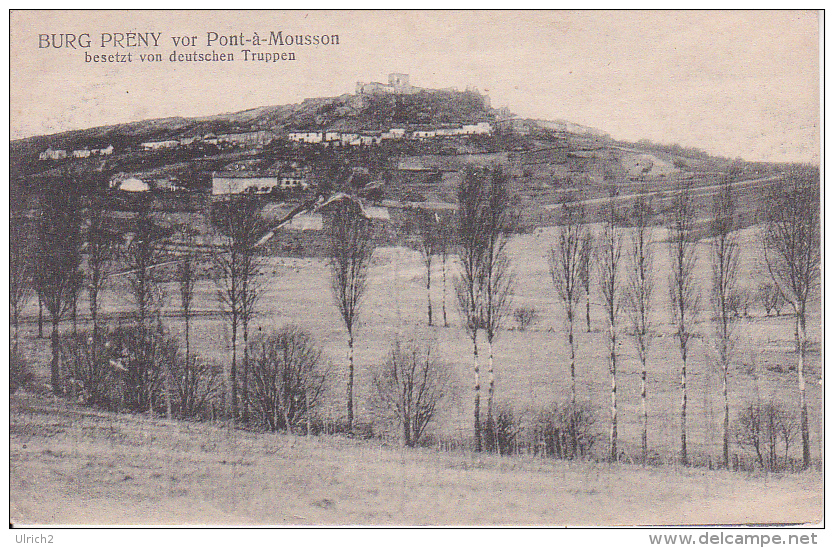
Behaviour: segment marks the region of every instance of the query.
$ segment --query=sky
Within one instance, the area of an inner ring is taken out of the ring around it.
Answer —
[[[697,147],[714,154],[754,161],[820,161],[820,105],[819,24],[817,11],[744,11],[488,12],[272,11],[156,12],[14,11],[10,21],[10,135],[12,139],[130,121],[173,116],[205,116],[263,106],[296,103],[306,98],[354,93],[356,81],[387,81],[388,72],[409,73],[413,85],[431,88],[474,86],[490,96],[493,107],[506,106],[521,117],[567,120],[600,129],[621,140],[643,140]],[[339,46],[261,47],[260,51],[294,51],[297,60],[274,63],[244,62],[241,46],[206,45],[208,33],[267,37],[271,31],[285,34],[339,35]],[[117,48],[108,43],[101,48],[101,34],[160,32],[159,47]],[[41,34],[90,33],[91,48],[42,48]],[[234,53],[236,60],[230,63],[171,63],[167,59],[175,49],[179,53]],[[130,52],[131,63],[85,63],[85,56]],[[195,47],[174,46],[172,37],[197,36]],[[160,52],[164,62],[140,62],[138,55]]]

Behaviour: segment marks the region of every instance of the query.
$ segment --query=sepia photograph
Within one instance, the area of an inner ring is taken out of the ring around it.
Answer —
[[[9,93],[9,527],[548,527],[821,526],[824,500],[821,77],[822,11],[9,10]],[[774,530],[773,543],[801,544],[806,531]],[[721,544],[745,544],[742,530],[726,529]],[[680,536],[650,544],[697,544]]]

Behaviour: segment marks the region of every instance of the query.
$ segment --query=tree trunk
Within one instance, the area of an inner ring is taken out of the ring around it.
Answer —
[[[164,396],[166,408],[166,416],[168,420],[172,420],[172,408],[170,395],[171,381],[171,364],[165,359],[163,383]]]
[[[443,284],[442,293],[442,311],[443,317],[444,327],[448,327],[448,322],[447,318],[446,305],[447,287],[446,282],[447,278],[446,259],[447,261],[445,254],[442,257],[442,286]]]
[[[571,393],[571,404],[575,404],[576,400],[576,386],[575,363],[575,345],[573,329],[574,328],[572,315],[569,315],[568,322],[568,337],[570,356]]]
[[[688,463],[686,431],[686,417],[687,397],[686,374],[686,352],[682,342],[682,357],[681,382],[681,408],[680,412],[681,418],[681,464],[687,467]]]
[[[92,325],[92,335],[93,341],[91,353],[93,365],[97,363],[97,348],[99,332],[98,331],[98,314],[97,293],[97,289],[91,288],[89,292],[89,306]]]
[[[40,294],[38,294],[38,338],[41,339],[43,338],[43,306],[42,299]]]
[[[185,388],[182,395],[180,414],[183,417],[190,416],[192,411],[193,402],[192,401],[192,394],[196,394],[196,386],[192,387],[191,371],[190,342],[190,317],[189,310],[183,310],[185,325],[185,360],[183,385]]]
[[[617,449],[618,432],[617,401],[617,396],[616,392],[617,388],[616,339],[616,334],[612,319],[609,335],[609,352],[610,350],[609,360],[611,380],[611,417],[610,440],[610,457],[612,461],[616,462],[618,458]]]
[[[473,354],[474,376],[474,419],[475,441],[475,448],[476,452],[480,452],[482,449],[481,432],[480,417],[480,375],[478,357],[477,334],[477,330],[473,335]]]
[[[804,311],[797,315],[797,322],[799,337],[799,345],[798,378],[800,402],[801,424],[801,433],[803,448],[803,468],[807,469],[811,464],[810,436],[808,420],[808,413],[806,397],[805,378],[805,371],[804,373],[806,348],[807,341],[806,336],[805,316]]]
[[[426,262],[426,279],[427,301],[428,323],[429,327],[433,325],[432,317],[432,312],[431,289],[431,262],[430,260]]]
[[[312,424],[311,411],[309,405],[309,397],[308,395],[306,379],[305,378],[304,397],[305,412],[306,426],[306,435],[308,438],[312,436]]]
[[[73,297],[72,306],[72,323],[73,335],[77,335],[77,294]]]
[[[60,381],[60,350],[59,327],[59,320],[53,317],[52,322],[51,345],[52,354],[51,367],[51,382],[54,395],[59,395],[62,393]]]
[[[488,380],[489,384],[488,389],[487,414],[487,427],[491,435],[492,447],[488,447],[488,450],[496,450],[498,449],[497,445],[498,441],[495,435],[495,430],[493,410],[494,398],[494,386],[495,382],[493,364],[494,360],[493,353],[493,349],[491,337],[488,337],[488,351],[489,355],[488,360]]]
[[[13,340],[14,346],[14,350],[16,354],[18,350],[19,340],[19,319],[20,313],[18,307],[15,307],[13,314],[14,342]]]
[[[723,420],[723,464],[725,468],[729,469],[729,410],[728,387],[728,368],[727,343],[726,338],[722,338],[720,349],[721,355],[720,357],[722,365],[722,393],[724,401]]]
[[[647,434],[648,425],[647,402],[647,386],[646,353],[642,343],[641,342],[640,357],[642,366],[641,377],[641,401],[642,423],[641,448],[642,452],[642,462],[644,466],[647,464],[648,451]]]
[[[190,363],[190,311],[186,310],[184,311],[185,331],[185,337],[186,359],[186,366],[189,367]]]
[[[590,308],[590,293],[589,289],[586,289],[586,316],[587,332],[591,334],[591,329]]]
[[[230,376],[231,374],[231,388],[232,392],[231,397],[231,409],[233,421],[237,422],[239,418],[238,413],[239,408],[238,403],[237,367],[236,357],[237,320],[234,316],[232,319],[232,362]]]
[[[348,347],[348,352],[349,372],[348,379],[347,400],[348,428],[351,433],[353,431],[354,423],[353,390],[354,392],[354,341],[352,332],[349,332]]]
[[[249,363],[248,340],[248,319],[243,319],[243,341],[244,345],[243,354],[243,364],[244,368],[243,377],[242,395],[243,401],[243,422],[248,424],[249,418],[249,395],[248,391]]]

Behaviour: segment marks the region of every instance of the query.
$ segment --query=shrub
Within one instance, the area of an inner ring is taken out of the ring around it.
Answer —
[[[782,293],[776,285],[772,283],[763,283],[759,285],[757,295],[765,310],[768,317],[773,309],[778,317],[786,303],[786,302]]]
[[[392,344],[386,360],[374,377],[374,384],[379,400],[402,430],[404,443],[408,448],[417,445],[426,428],[434,417],[437,406],[443,398],[448,382],[446,370],[435,360],[432,344],[421,344],[415,340],[403,341],[396,339]]]
[[[533,307],[518,307],[513,314],[518,326],[519,331],[525,331],[527,327],[535,323],[538,319],[538,311]]]
[[[262,334],[250,343],[249,352],[253,378],[250,397],[255,418],[262,426],[272,431],[285,430],[290,432],[303,429],[310,431],[314,410],[323,401],[326,372],[320,371],[321,352],[311,335],[297,326],[289,325],[275,332]]]
[[[520,418],[516,416],[512,407],[503,405],[497,407],[493,416],[492,421],[487,421],[484,430],[484,436],[486,449],[492,452],[496,452],[502,455],[508,455],[513,453],[522,430]]]
[[[741,288],[730,293],[727,300],[727,306],[732,315],[737,318],[741,316],[748,317],[749,315],[749,308],[753,302],[753,296],[749,290]]]
[[[179,344],[176,339],[163,336],[160,332],[138,325],[117,328],[108,335],[108,342],[112,356],[111,361],[115,383],[119,386],[120,399],[119,406],[134,412],[156,411],[160,412],[165,410],[164,391],[164,369],[175,362]]]
[[[112,364],[115,357],[112,351],[113,347],[107,342],[113,333],[100,331],[98,340],[94,341],[91,331],[80,331],[77,333],[63,337],[62,350],[63,366],[67,379],[66,393],[76,398],[81,403],[111,409],[115,408],[118,397],[115,370]]]
[[[588,402],[573,402],[568,401],[560,405],[555,403],[549,408],[539,413],[534,424],[534,435],[537,447],[546,455],[562,459],[571,459],[589,456],[597,435],[594,431],[596,420],[594,409]]]
[[[210,414],[211,403],[222,393],[222,371],[218,365],[200,360],[197,356],[191,356],[187,363],[185,357],[178,354],[171,366],[173,406],[176,413],[182,418],[205,418]]]
[[[20,388],[25,387],[34,381],[34,375],[28,363],[22,354],[13,348],[10,355],[9,370],[9,379],[10,393],[13,394]]]
[[[735,435],[737,443],[744,449],[753,452],[760,466],[766,470],[773,471],[786,468],[790,464],[789,449],[799,430],[798,422],[795,413],[791,411],[781,403],[772,399],[765,402],[749,402],[737,417],[735,427]],[[780,452],[785,456],[780,459]]]

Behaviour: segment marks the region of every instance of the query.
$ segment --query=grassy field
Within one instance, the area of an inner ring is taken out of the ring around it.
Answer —
[[[669,320],[667,277],[669,259],[664,243],[655,246],[654,335],[649,355],[649,447],[662,466],[644,470],[627,462],[639,453],[639,363],[631,338],[621,333],[619,349],[619,438],[627,464],[613,466],[590,463],[544,462],[529,456],[506,458],[426,450],[397,451],[398,439],[361,443],[339,438],[303,439],[240,432],[212,425],[180,424],[80,410],[40,399],[12,398],[12,515],[23,522],[216,523],[531,523],[571,524],[804,521],[817,519],[823,486],[818,471],[780,477],[677,468],[674,464],[679,446],[679,353]],[[472,436],[471,344],[460,327],[452,289],[453,263],[450,267],[447,309],[451,327],[427,327],[424,270],[418,254],[405,248],[377,249],[356,335],[357,420],[373,422],[371,379],[395,336],[418,336],[435,342],[438,354],[450,371],[454,387],[429,432],[439,440],[468,441]],[[569,376],[562,310],[552,286],[545,257],[553,236],[550,228],[512,238],[509,249],[517,278],[513,306],[535,306],[541,320],[522,333],[508,320],[495,345],[496,398],[527,418],[568,394]],[[345,416],[346,334],[331,299],[328,265],[317,259],[270,258],[263,270],[263,290],[253,332],[295,323],[313,332],[332,368],[323,415],[335,419]],[[796,411],[797,391],[792,316],[769,317],[757,306],[739,323],[730,383],[732,419],[747,400],[772,397]],[[710,266],[706,242],[698,246],[703,305],[690,358],[688,430],[690,454],[698,465],[716,464],[720,457],[722,408],[720,373],[715,357],[708,301]],[[599,298],[592,294],[592,333],[584,332],[584,316],[579,324],[577,369],[579,398],[590,402],[598,412],[599,452],[604,451],[610,394],[605,335]],[[811,307],[808,394],[813,460],[821,460],[820,306],[818,296]],[[230,329],[222,317],[205,315],[192,322],[192,346],[204,358],[230,363]],[[741,284],[752,287],[765,278],[754,228],[743,231]],[[35,326],[30,320],[23,329],[24,348],[42,385],[48,381],[49,339],[35,339]],[[198,285],[197,311],[216,311],[216,287],[207,279]],[[125,281],[116,280],[103,299],[108,311],[129,310],[131,304],[119,294]],[[433,271],[434,318],[441,318],[440,264]],[[178,307],[177,287],[167,284],[167,313]],[[166,316],[165,327],[174,335],[182,334],[182,320]],[[791,448],[791,457],[802,456],[798,439]],[[743,454],[734,443],[730,451]]]
[[[94,524],[171,524],[310,525],[319,524],[414,525],[487,525],[491,524],[576,525],[774,523],[816,522],[822,518],[821,473],[813,471],[790,475],[751,474],[667,466],[650,467],[544,460],[533,457],[503,457],[421,449],[407,451],[375,441],[357,441],[335,436],[305,438],[276,434],[256,434],[218,425],[168,421],[144,416],[116,415],[82,408],[62,400],[23,392],[11,396],[10,433],[10,521],[17,525]]]
[[[371,421],[372,374],[382,362],[394,336],[415,336],[436,342],[437,354],[450,369],[454,388],[439,415],[432,433],[443,438],[466,439],[472,437],[472,378],[471,345],[460,325],[451,282],[457,265],[450,265],[447,309],[450,327],[426,327],[425,271],[418,254],[405,248],[377,249],[356,335],[357,391],[358,420]],[[531,414],[564,397],[569,389],[568,349],[563,329],[564,313],[551,282],[545,255],[553,239],[549,228],[513,238],[509,248],[517,280],[513,306],[535,306],[541,319],[525,332],[514,330],[514,321],[508,318],[495,346],[496,399],[513,407],[518,414]],[[334,419],[345,415],[346,359],[346,333],[331,298],[329,269],[318,259],[271,258],[263,270],[263,290],[253,331],[268,330],[292,322],[312,331],[333,366],[324,414]],[[759,306],[751,310],[751,317],[739,321],[729,388],[733,417],[747,399],[772,397],[795,409],[797,397],[793,335],[793,317],[767,317]],[[680,357],[669,316],[667,275],[669,259],[665,244],[655,244],[654,336],[649,354],[648,390],[650,423],[649,446],[663,458],[673,460],[679,441],[679,383]],[[701,309],[689,360],[689,438],[693,454],[720,455],[722,410],[720,372],[716,360],[708,290],[711,271],[706,242],[699,246],[699,273],[702,283]],[[605,432],[610,387],[605,329],[599,297],[592,295],[592,333],[584,332],[584,307],[578,326],[578,395],[599,410],[601,432]],[[620,441],[628,454],[639,448],[639,363],[632,339],[621,332],[618,350],[619,367]],[[808,371],[808,396],[814,459],[820,458],[820,309],[818,300],[812,303],[808,332],[811,341]],[[230,363],[230,326],[221,316],[200,316],[192,325],[192,346],[204,358]],[[754,287],[765,278],[754,228],[743,230],[740,284]],[[24,328],[26,352],[35,359],[41,379],[48,379],[49,339],[34,340],[31,322]],[[216,288],[210,280],[198,284],[197,311],[217,311]],[[432,295],[436,321],[441,318],[441,271],[435,263]],[[130,302],[112,289],[104,298],[106,310],[130,310]],[[166,310],[173,312],[178,307],[178,288],[168,283]],[[182,320],[166,317],[166,327],[175,335],[184,333]],[[122,289],[123,280],[115,279],[114,289]],[[485,358],[485,340],[481,340],[481,354]],[[623,314],[621,327],[629,326]]]

